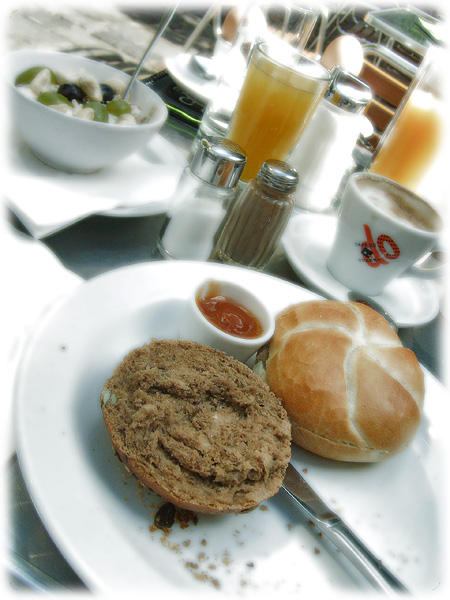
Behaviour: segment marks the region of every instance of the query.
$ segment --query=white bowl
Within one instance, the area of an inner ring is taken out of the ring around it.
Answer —
[[[144,147],[159,130],[165,121],[168,113],[165,104],[154,91],[140,82],[135,82],[127,100],[147,111],[152,107],[156,107],[148,123],[129,126],[90,121],[64,114],[25,96],[14,84],[16,76],[28,68],[35,66],[46,66],[53,70],[71,74],[83,70],[101,82],[114,77],[128,83],[130,76],[108,65],[82,57],[65,53],[41,51],[19,50],[6,56],[6,72],[11,101],[10,112],[15,128],[37,157],[45,163],[55,168],[74,173],[89,173],[119,161]]]
[[[222,280],[220,281],[206,280],[198,286],[189,296],[180,326],[180,339],[195,341],[218,349],[243,362],[247,362],[255,352],[270,340],[274,332],[275,324],[273,316],[258,297],[243,287],[232,282]],[[221,295],[248,309],[258,320],[262,327],[262,335],[255,338],[244,338],[226,333],[215,326],[203,315],[197,304],[197,298],[202,298],[209,293],[212,285],[215,295]]]

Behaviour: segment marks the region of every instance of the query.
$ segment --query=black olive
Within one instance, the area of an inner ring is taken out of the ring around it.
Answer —
[[[81,88],[75,84],[71,83],[66,83],[61,85],[57,91],[60,94],[66,97],[70,101],[75,100],[80,104],[85,102],[86,100],[85,94]]]
[[[176,509],[174,505],[170,503],[166,503],[161,506],[155,516],[154,523],[157,528],[164,530],[171,528],[174,522],[175,518]]]
[[[102,94],[102,103],[106,104],[109,101],[114,99],[115,95],[114,91],[109,85],[102,83],[101,82],[100,86]]]

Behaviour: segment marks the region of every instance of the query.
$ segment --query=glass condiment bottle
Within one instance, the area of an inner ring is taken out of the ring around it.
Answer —
[[[297,171],[285,162],[277,160],[268,160],[263,163],[256,178],[249,181],[231,206],[224,222],[222,231],[211,258],[216,258],[225,263],[248,267],[258,270],[262,270],[270,259],[286,227],[295,203],[292,193],[298,184],[299,178]]]
[[[184,169],[157,240],[157,246],[162,256],[169,259],[207,260],[217,240],[222,222],[230,204],[237,194],[237,185],[246,161],[245,152],[236,144],[224,138],[209,136],[203,139],[189,165]]]
[[[372,97],[370,88],[358,78],[336,66],[332,71],[332,80],[325,95],[295,148],[289,157],[289,161],[301,174],[301,181],[295,193],[296,205],[300,208],[321,213],[330,207],[344,173],[352,165],[352,152],[364,125],[364,111]]]
[[[226,56],[226,60],[221,60],[220,76],[217,81],[217,84],[213,90],[209,101],[205,108],[196,136],[192,145],[191,152],[195,153],[202,138],[206,136],[212,136],[225,137],[233,110],[235,106],[245,75],[248,58],[244,51],[248,53],[248,49],[253,43],[246,45],[244,40],[240,37],[231,44]]]

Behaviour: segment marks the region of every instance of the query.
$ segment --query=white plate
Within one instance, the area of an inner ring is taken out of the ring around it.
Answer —
[[[329,298],[346,302],[350,290],[333,277],[326,266],[326,260],[333,241],[337,222],[334,216],[312,214],[306,213],[294,216],[289,223],[282,241],[287,258],[290,264],[299,277],[307,284],[319,293]],[[389,284],[382,293],[373,298],[379,305],[390,314],[399,327],[409,327],[421,325],[429,322],[439,313],[439,300],[437,291],[432,281],[411,277],[399,277]]]
[[[72,567],[93,592],[114,592],[135,587],[164,593],[165,597],[210,597],[216,582],[222,591],[244,598],[273,598],[274,594],[321,593],[336,595],[354,590],[367,591],[369,586],[343,556],[303,518],[284,492],[265,502],[262,507],[244,515],[201,516],[184,530],[176,524],[168,537],[150,529],[157,507],[163,503],[154,494],[142,489],[114,455],[99,404],[99,394],[112,369],[128,350],[153,338],[176,337],[180,313],[190,290],[206,277],[224,278],[244,284],[261,296],[274,313],[291,303],[313,299],[318,296],[300,287],[263,274],[222,265],[177,261],[151,263],[119,269],[83,284],[42,323],[28,344],[17,379],[15,423],[18,456],[29,492],[48,531]],[[423,421],[410,449],[385,463],[369,465],[340,464],[294,448],[293,463],[333,508],[412,591],[436,588],[440,579],[441,533],[445,511],[440,504],[443,471],[440,460],[446,400],[441,386],[426,373],[427,396]]]
[[[166,67],[169,73],[175,82],[187,91],[198,100],[206,104],[211,100],[217,84],[216,79],[210,80],[202,77],[191,63],[191,54],[180,54],[166,59]]]
[[[6,202],[14,209],[27,211],[27,205],[22,197],[24,190],[29,189],[29,195],[33,196],[33,188],[49,203],[53,201],[57,204],[64,200],[71,203],[71,215],[77,215],[77,201],[81,211],[112,216],[142,216],[159,214],[167,210],[169,203],[174,192],[181,172],[187,161],[180,151],[161,135],[157,133],[145,148],[112,166],[90,174],[72,174],[56,170],[39,161],[24,142],[16,136],[11,137],[12,150],[9,155],[9,167],[6,180]],[[91,202],[87,206],[86,198]]]

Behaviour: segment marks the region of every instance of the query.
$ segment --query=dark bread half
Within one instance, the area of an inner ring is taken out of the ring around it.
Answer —
[[[182,508],[205,513],[240,512],[254,507],[277,492],[281,486],[290,457],[290,422],[279,400],[260,379],[244,364],[219,351],[197,343],[178,340],[153,340],[149,343],[131,351],[116,368],[101,392],[100,404],[113,447],[128,469],[145,485],[167,500]]]

